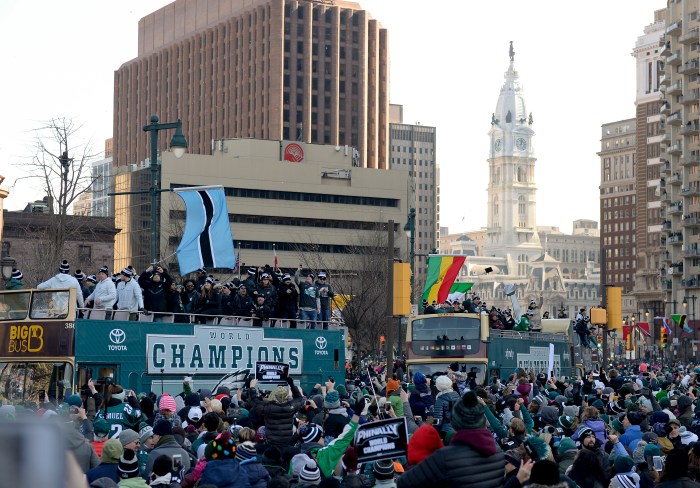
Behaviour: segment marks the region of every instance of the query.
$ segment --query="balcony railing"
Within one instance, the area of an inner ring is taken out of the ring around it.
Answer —
[[[693,247],[687,247],[683,249],[683,256],[686,257],[695,257],[700,256],[700,249]]]
[[[672,94],[670,95],[679,94],[682,92],[683,86],[682,82],[680,80],[676,82],[675,82],[666,90],[667,94]]]
[[[687,227],[696,227],[700,226],[700,218],[696,216],[685,216],[681,222],[682,226]]]
[[[682,74],[687,75],[691,75],[698,72],[699,63],[697,59],[692,60],[688,61],[681,66],[678,71]]]
[[[666,152],[670,154],[678,154],[682,153],[682,146],[680,142],[676,142],[670,146],[666,149]]]
[[[673,186],[677,186],[681,184],[682,184],[683,178],[681,174],[679,173],[674,173],[669,179],[669,183]]]
[[[682,122],[682,116],[680,112],[675,112],[666,117],[666,124],[671,125],[680,125]]]
[[[673,54],[667,57],[666,63],[670,65],[680,65],[682,61],[681,55],[680,51],[675,51]]]
[[[668,113],[670,110],[670,104],[666,101],[662,103],[660,107],[660,113],[663,114]],[[669,77],[667,85],[668,84],[670,84],[670,79]]]
[[[667,242],[671,244],[679,244],[683,242],[683,236],[681,232],[670,235],[667,239]]]
[[[700,29],[696,28],[689,31],[685,34],[679,37],[679,42],[686,44],[690,44],[694,42],[696,42],[700,39],[699,37]]]
[[[666,34],[679,34],[682,28],[682,21],[680,20],[670,25],[666,28]]]

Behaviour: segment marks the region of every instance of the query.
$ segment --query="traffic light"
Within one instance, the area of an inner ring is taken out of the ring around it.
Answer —
[[[352,344],[352,340],[350,335],[348,331],[347,336],[347,349],[351,349]]]
[[[386,336],[382,335],[380,337],[380,349],[384,349],[385,345],[385,337]]]
[[[666,330],[662,328],[660,334],[660,347],[663,348],[667,348],[667,343],[668,335]]]
[[[397,316],[404,315],[410,315],[411,311],[411,272],[409,263],[393,263],[393,315]]]

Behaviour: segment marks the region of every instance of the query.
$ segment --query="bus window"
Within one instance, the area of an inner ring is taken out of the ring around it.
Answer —
[[[410,377],[412,378],[416,371],[419,371],[427,377],[431,378],[433,383],[438,376],[446,374],[450,363],[434,363],[413,363],[408,365]],[[460,367],[460,374],[468,378],[474,379],[475,385],[484,385],[486,374],[486,365],[482,363],[459,363]]]
[[[0,363],[0,396],[12,401],[28,401],[43,402],[42,392],[46,392],[51,399],[62,401],[65,395],[65,390],[71,385],[73,374],[73,365],[68,362],[56,362],[52,363],[44,362],[29,363],[15,362],[11,363]]]
[[[0,294],[0,320],[24,320],[27,316],[29,307],[30,291],[24,292],[6,293]]]
[[[70,293],[67,291],[53,291],[47,290],[45,291],[35,291],[32,295],[32,300],[30,318],[35,319],[44,318],[59,319],[63,319],[67,317],[69,312],[69,307]]]
[[[480,340],[481,322],[479,318],[473,318],[462,316],[434,316],[429,318],[417,319],[412,322],[413,341],[433,341],[437,340],[462,341]]]

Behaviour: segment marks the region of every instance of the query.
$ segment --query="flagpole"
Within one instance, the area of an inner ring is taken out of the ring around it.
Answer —
[[[241,254],[241,243],[239,240],[238,247],[237,265],[238,269],[238,278],[240,282],[241,274],[241,264],[240,260]]]

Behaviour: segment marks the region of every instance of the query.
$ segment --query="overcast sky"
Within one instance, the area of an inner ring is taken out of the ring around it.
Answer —
[[[490,121],[508,65],[508,42],[514,41],[515,63],[525,95],[528,110],[533,113],[535,136],[538,225],[555,225],[570,233],[572,220],[582,218],[598,220],[600,124],[635,117],[635,62],[630,52],[645,26],[653,22],[654,10],[665,7],[665,0],[590,0],[584,4],[549,0],[491,0],[484,2],[457,0],[359,0],[360,4],[389,30],[391,102],[404,105],[404,121],[437,127],[437,161],[441,168],[441,225],[455,232],[477,229],[486,224],[486,195]],[[43,196],[37,181],[15,180],[26,173],[19,164],[32,154],[33,130],[50,117],[72,117],[82,124],[82,134],[100,150],[112,131],[113,71],[137,54],[137,20],[170,2],[165,0],[127,0],[113,1],[73,0],[69,2],[4,0],[0,4],[0,42],[4,47],[4,76],[0,78],[0,92],[5,93],[0,126],[0,171],[12,193],[5,201],[6,208],[16,210]]]

